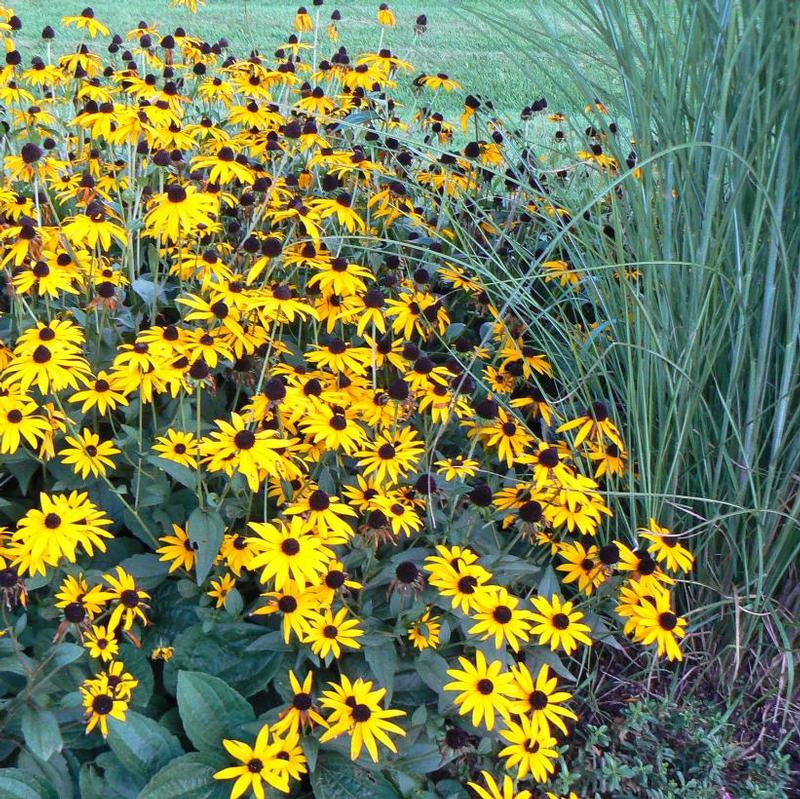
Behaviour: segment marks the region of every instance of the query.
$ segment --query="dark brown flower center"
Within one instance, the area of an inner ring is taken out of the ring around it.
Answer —
[[[107,715],[113,710],[113,697],[104,694],[100,694],[93,699],[92,704],[92,708],[93,712],[99,715]]]
[[[234,443],[237,448],[241,450],[249,450],[255,445],[256,437],[252,431],[246,430],[239,430],[234,437]]]
[[[477,579],[474,576],[468,575],[460,578],[457,584],[458,591],[463,594],[467,594],[469,595],[474,593],[478,583]]]
[[[300,544],[298,540],[294,538],[288,538],[281,542],[281,551],[286,555],[291,557],[297,555],[300,550]]]
[[[559,630],[566,630],[569,626],[570,622],[569,617],[565,614],[560,612],[553,615],[552,622],[554,627]]]
[[[534,710],[542,710],[548,705],[548,697],[542,690],[534,690],[529,697],[529,701],[530,707]]]
[[[658,619],[660,627],[667,631],[673,630],[677,625],[677,616],[671,612],[664,612],[659,615]]]

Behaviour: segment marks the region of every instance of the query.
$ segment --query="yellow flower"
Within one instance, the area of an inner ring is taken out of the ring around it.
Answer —
[[[529,773],[538,782],[545,782],[555,770],[554,762],[558,757],[558,752],[555,748],[556,740],[548,734],[543,732],[538,723],[522,715],[518,723],[506,721],[506,729],[500,730],[500,736],[510,743],[499,752],[499,756],[506,758],[505,768],[509,770],[518,766],[517,779],[524,779]]]
[[[198,465],[197,459],[198,445],[196,438],[192,433],[184,432],[169,428],[165,435],[157,437],[152,449],[164,458],[192,469],[197,469]]]
[[[60,449],[58,454],[63,463],[72,466],[74,472],[84,478],[90,474],[95,477],[106,475],[109,467],[113,470],[115,465],[110,456],[118,454],[122,451],[109,441],[101,441],[99,435],[84,427],[81,433],[76,436],[66,436],[66,443],[71,446]]]
[[[93,9],[87,7],[79,16],[66,16],[62,17],[62,24],[67,27],[74,26],[78,29],[85,29],[89,34],[91,38],[95,38],[99,34],[106,36],[109,34],[109,28],[95,18]]]
[[[474,617],[477,622],[467,631],[472,635],[480,635],[483,641],[494,636],[495,647],[499,649],[507,643],[515,651],[519,651],[520,642],[524,643],[529,640],[532,614],[530,610],[518,607],[520,600],[501,587],[492,587],[481,592],[476,602]]]
[[[164,192],[155,197],[150,209],[144,217],[144,222],[147,233],[152,237],[163,236],[167,241],[176,242],[189,237],[202,227],[209,228],[214,227],[214,218],[218,210],[218,201],[212,196],[199,191],[192,185],[182,186],[178,184],[170,184]]]
[[[562,602],[558,595],[553,594],[550,600],[542,596],[532,596],[532,601],[538,613],[533,614],[532,619],[535,624],[532,629],[532,634],[539,636],[539,643],[543,645],[549,643],[553,652],[561,646],[568,655],[577,649],[579,642],[591,646],[591,640],[587,635],[590,631],[590,627],[580,621],[583,617],[582,613],[573,609],[573,602]]]
[[[444,690],[460,692],[454,700],[462,716],[471,713],[472,724],[476,727],[483,723],[488,731],[494,729],[496,714],[507,717],[509,712],[510,704],[509,697],[513,682],[512,675],[504,671],[502,662],[498,660],[488,664],[482,651],[478,650],[475,654],[475,664],[471,663],[467,658],[459,657],[462,669],[448,669],[447,674],[454,680],[444,685]]]
[[[439,620],[441,617],[433,614],[429,607],[420,618],[411,624],[409,628],[408,637],[416,649],[421,651],[430,648],[436,648],[440,641],[439,637],[441,626]]]
[[[119,653],[119,644],[113,628],[108,626],[96,625],[92,625],[91,629],[84,634],[84,646],[88,651],[90,656],[106,662],[111,660]]]
[[[394,14],[386,3],[381,3],[378,10],[377,17],[379,24],[388,27],[396,27],[396,18]]]
[[[172,524],[173,536],[161,536],[159,540],[165,545],[155,550],[162,556],[158,560],[170,563],[169,574],[181,567],[187,571],[191,571],[196,561],[196,550],[185,529],[174,523]]]
[[[320,737],[320,742],[324,743],[344,733],[350,734],[350,757],[355,761],[360,755],[362,748],[366,748],[373,762],[379,762],[378,743],[381,743],[393,752],[397,752],[396,746],[389,734],[404,736],[405,732],[400,726],[388,720],[406,715],[404,711],[393,709],[384,709],[380,703],[386,693],[386,688],[372,690],[373,683],[359,678],[351,683],[347,677],[342,675],[339,683],[329,683],[331,690],[323,692],[322,706],[332,712],[329,718],[330,728]]]
[[[110,687],[109,679],[106,675],[103,679],[88,678],[80,688],[87,721],[86,730],[87,734],[98,726],[104,738],[108,733],[108,719],[113,718],[121,721],[125,721],[125,714],[128,707],[128,701],[122,698]]]
[[[109,586],[112,599],[116,599],[118,603],[113,610],[108,622],[108,629],[115,629],[121,624],[124,630],[130,630],[135,621],[139,621],[145,626],[148,622],[144,610],[147,606],[145,600],[149,599],[149,594],[137,587],[134,578],[120,566],[116,566],[116,576],[106,575],[105,580]]]
[[[475,782],[467,782],[468,786],[475,792],[480,799],[532,799],[532,794],[529,790],[515,791],[512,779],[507,775],[503,776],[502,788],[490,773],[484,770],[481,773],[486,784],[486,788]]]
[[[237,799],[249,790],[253,791],[258,799],[265,799],[265,785],[285,793],[289,792],[289,778],[278,755],[281,749],[280,739],[275,736],[270,743],[271,727],[265,724],[259,732],[252,747],[244,742],[227,739],[223,740],[223,746],[234,759],[240,761],[240,765],[228,767],[218,771],[213,775],[216,780],[236,779],[231,791],[231,799]]]
[[[661,527],[652,517],[649,521],[649,527],[638,531],[640,537],[652,542],[647,549],[654,554],[656,562],[665,563],[667,567],[673,571],[689,572],[693,567],[694,557],[690,551],[681,545],[679,536],[672,533],[668,528]]]
[[[360,649],[361,645],[358,640],[365,633],[358,625],[358,619],[348,618],[349,612],[347,608],[343,607],[334,615],[330,608],[326,609],[322,612],[310,614],[308,618],[308,625],[303,642],[311,645],[312,651],[324,660],[331,653],[337,660],[341,655],[342,647],[353,649]]]
[[[230,591],[235,588],[236,583],[234,578],[230,574],[226,574],[219,578],[210,581],[210,590],[206,593],[215,600],[215,607],[219,609],[223,607]]]

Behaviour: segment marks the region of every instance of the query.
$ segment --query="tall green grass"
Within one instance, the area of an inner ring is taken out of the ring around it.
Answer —
[[[694,678],[703,674],[733,694],[744,683],[764,697],[764,720],[778,712],[777,698],[794,694],[800,605],[800,352],[800,4],[778,0],[555,0],[561,24],[583,31],[581,53],[531,6],[531,27],[505,24],[501,8],[485,11],[485,22],[499,28],[521,53],[545,53],[560,65],[562,81],[582,103],[600,96],[633,141],[643,171],[639,180],[624,165],[630,146],[627,136],[610,136],[607,144],[624,166],[617,179],[599,187],[566,227],[554,226],[546,246],[512,239],[505,243],[535,264],[562,252],[590,279],[584,293],[601,308],[604,321],[572,359],[569,387],[578,403],[601,397],[618,403],[639,477],[629,483],[629,514],[619,514],[614,523],[634,528],[652,515],[689,538],[698,562],[684,593],[695,631]],[[496,302],[512,305],[546,347],[559,345],[559,327],[574,313],[575,300],[567,296],[545,308],[529,290],[529,276],[504,265],[502,258],[478,254]],[[611,97],[592,77],[611,69],[618,79],[618,93]],[[614,279],[622,266],[642,271],[640,281]],[[575,136],[599,119],[592,111],[575,123]],[[587,67],[586,52],[593,53],[601,69]]]

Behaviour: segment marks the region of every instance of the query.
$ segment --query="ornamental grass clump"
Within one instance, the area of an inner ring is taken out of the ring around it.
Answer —
[[[446,74],[414,76],[410,63],[383,46],[383,33],[401,23],[386,3],[377,10],[379,48],[357,55],[338,43],[342,15],[334,11],[324,36],[321,1],[297,11],[292,32],[274,55],[239,55],[180,28],[169,34],[143,22],[124,36],[113,35],[89,8],[62,21],[88,38],[60,56],[19,52],[14,39],[24,20],[0,8],[6,55],[0,86],[5,111],[0,199],[0,260],[4,280],[0,321],[0,437],[4,527],[0,529],[4,733],[0,779],[58,796],[76,781],[86,796],[249,795],[287,793],[331,796],[345,782],[353,795],[408,795],[417,790],[525,797],[558,771],[567,740],[580,720],[577,677],[604,657],[680,660],[688,622],[673,590],[694,564],[686,540],[654,519],[630,537],[618,523],[633,460],[626,446],[625,409],[610,399],[576,403],[565,354],[607,331],[575,319],[543,337],[508,304],[494,304],[475,261],[480,250],[508,264],[517,258],[508,233],[543,240],[571,219],[569,192],[558,189],[567,171],[591,188],[619,169],[603,143],[618,133],[598,100],[597,126],[580,139],[563,133],[564,113],[549,113],[543,97],[524,110],[521,130],[495,117],[490,101],[466,94],[460,121],[434,111],[438,93],[462,91]],[[566,260],[531,265],[530,286],[545,322],[574,300],[579,275]],[[411,83],[415,106],[401,108],[392,91]],[[412,35],[421,36],[431,22],[419,16]]]

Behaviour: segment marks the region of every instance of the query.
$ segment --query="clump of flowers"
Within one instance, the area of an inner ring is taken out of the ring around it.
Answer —
[[[8,717],[29,719],[9,733],[30,748],[32,725],[82,722],[101,739],[80,744],[76,761],[102,783],[121,768],[126,729],[146,737],[175,698],[185,739],[205,753],[207,730],[219,731],[212,756],[229,760],[205,776],[231,784],[231,797],[289,791],[310,778],[312,743],[318,771],[345,755],[400,769],[412,746],[444,753],[436,764],[483,797],[531,797],[515,780],[548,781],[579,713],[565,683],[569,662],[628,638],[676,661],[687,626],[671,591],[693,560],[680,535],[652,520],[634,539],[626,540],[613,497],[629,480],[623,409],[599,400],[577,409],[559,378],[559,364],[509,305],[497,305],[472,252],[512,254],[507,242],[544,236],[569,216],[531,165],[524,132],[507,129],[486,100],[466,95],[460,125],[433,110],[438,92],[461,92],[461,84],[445,74],[410,76],[411,65],[382,44],[400,22],[386,3],[377,10],[381,47],[357,55],[338,45],[324,58],[319,28],[337,43],[341,14],[321,24],[318,3],[296,11],[291,33],[274,55],[237,55],[182,29],[169,34],[142,23],[101,52],[91,40],[112,35],[90,8],[62,20],[90,38],[57,58],[16,50],[20,18],[0,7],[0,25],[8,56],[0,77],[5,132],[0,193],[0,259],[4,280],[0,321],[0,446],[7,526],[0,528],[0,576],[8,652],[23,664],[4,684]],[[546,115],[539,99],[522,116],[535,116],[554,143],[553,163],[598,179],[620,165],[602,150],[608,132],[590,131],[587,151],[565,143],[562,114]],[[582,274],[561,258],[533,264],[528,278],[541,294],[579,292]],[[391,94],[403,80],[422,103],[403,110]],[[164,773],[136,772],[137,788],[175,776],[163,762]],[[174,717],[159,746],[182,755]],[[475,735],[483,739],[480,761],[461,757]],[[412,29],[420,37],[431,22],[422,14]]]

